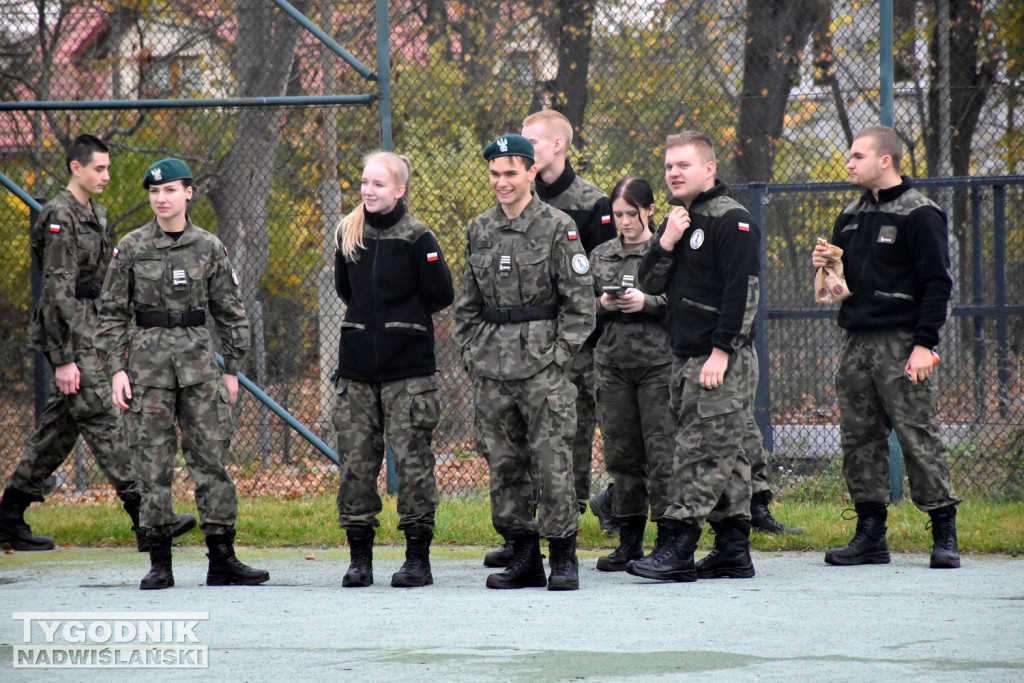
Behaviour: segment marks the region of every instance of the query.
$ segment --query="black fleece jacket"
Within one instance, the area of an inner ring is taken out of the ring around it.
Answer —
[[[341,331],[338,373],[340,377],[361,382],[382,382],[432,375],[436,370],[432,315],[450,305],[454,299],[454,288],[451,274],[433,233],[423,224],[408,214],[402,201],[388,214],[374,214],[365,211],[364,247],[347,259],[337,250],[335,256],[335,284],[337,293],[347,305]]]

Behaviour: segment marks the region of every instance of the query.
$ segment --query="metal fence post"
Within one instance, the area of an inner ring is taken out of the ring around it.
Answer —
[[[748,187],[749,211],[761,231],[759,250],[760,271],[759,284],[759,301],[754,330],[754,343],[758,361],[758,380],[755,401],[755,420],[762,435],[764,447],[769,453],[773,451],[774,444],[771,423],[769,350],[768,337],[768,298],[766,281],[767,267],[767,229],[765,223],[765,207],[769,201],[766,183],[750,183]]]

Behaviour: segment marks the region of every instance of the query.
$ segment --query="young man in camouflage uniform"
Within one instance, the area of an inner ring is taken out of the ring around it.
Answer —
[[[628,573],[658,580],[693,581],[699,578],[748,578],[755,575],[749,552],[751,482],[750,467],[745,440],[751,384],[757,382],[757,358],[752,346],[754,320],[758,308],[760,268],[759,249],[760,230],[747,211],[732,198],[728,186],[715,178],[716,164],[711,139],[693,130],[668,137],[665,158],[666,180],[672,195],[672,209],[639,270],[640,287],[650,294],[667,294],[673,362],[670,407],[676,419],[674,476],[668,487],[670,503],[658,530],[667,540],[649,556],[629,563]],[[716,532],[713,551],[695,565],[694,553],[706,519]]]
[[[140,589],[163,589],[174,585],[171,562],[172,486],[178,443],[175,424],[181,428],[184,458],[196,487],[196,500],[209,553],[208,585],[256,585],[269,580],[269,574],[238,562],[233,547],[237,506],[235,486],[224,466],[232,430],[232,405],[237,401],[239,364],[250,343],[249,324],[238,292],[239,282],[220,239],[193,224],[186,212],[193,193],[191,171],[181,159],[164,159],[150,167],[143,180],[156,219],[121,239],[104,282],[97,345],[111,373],[114,404],[124,411],[125,427],[142,496],[141,523],[150,542],[151,571],[141,581]],[[214,339],[205,323],[208,312],[213,317],[224,362],[223,372],[218,366]]]
[[[836,386],[840,409],[844,476],[858,516],[855,535],[848,545],[828,550],[824,560],[831,565],[883,564],[891,562],[886,540],[887,506],[890,494],[888,437],[894,429],[902,448],[914,504],[930,516],[934,543],[930,560],[931,568],[957,568],[960,562],[955,523],[958,498],[954,495],[945,448],[940,440],[936,418],[938,392],[933,351],[939,342],[939,330],[946,321],[952,289],[946,216],[936,204],[919,193],[899,171],[903,145],[893,128],[878,126],[860,132],[851,146],[848,168],[851,182],[866,191],[844,209],[834,224],[832,242],[844,250],[842,258],[851,296],[842,302],[837,323],[844,330]],[[827,265],[827,247],[817,245],[811,259],[816,269]]]
[[[479,430],[489,456],[492,521],[496,530],[511,542],[514,553],[506,571],[488,576],[488,588],[548,587],[550,591],[578,589],[578,567],[575,550],[579,511],[571,475],[571,438],[576,426],[574,402],[577,392],[565,376],[574,356],[595,327],[595,304],[588,261],[571,218],[542,202],[529,190],[536,173],[533,147],[523,136],[506,134],[483,150],[498,205],[475,218],[468,229],[462,290],[455,309],[455,335],[461,347],[464,364],[472,377]],[[551,573],[546,582],[538,537],[549,538]],[[522,448],[521,425],[525,425],[526,448]],[[540,493],[534,493],[534,478]]]
[[[67,188],[44,206],[30,234],[33,265],[43,279],[40,297],[30,325],[30,347],[44,353],[52,371],[49,395],[28,450],[10,479],[0,502],[0,543],[22,551],[51,550],[54,546],[53,538],[34,535],[24,519],[24,512],[33,501],[42,501],[49,490],[47,479],[64,463],[82,433],[102,471],[116,491],[133,522],[139,551],[149,550],[144,534],[139,532],[139,492],[132,473],[129,453],[123,438],[120,417],[110,399],[108,380],[94,345],[101,284],[110,260],[112,235],[106,219],[106,209],[95,201],[109,181],[110,158],[108,148],[99,138],[85,134],[74,139],[67,148],[67,168],[71,175]],[[193,515],[181,515],[172,524],[174,536],[184,533],[196,525]]]

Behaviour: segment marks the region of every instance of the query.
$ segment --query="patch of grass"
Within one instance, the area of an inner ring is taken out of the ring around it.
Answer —
[[[345,545],[345,535],[338,525],[333,493],[297,498],[270,496],[239,499],[238,544],[246,546],[336,548]],[[135,545],[129,522],[120,506],[87,503],[68,505],[33,505],[25,518],[37,533],[52,535],[59,544],[102,547]],[[821,502],[793,502],[790,497],[772,505],[773,515],[788,526],[806,526],[807,533],[780,537],[753,534],[754,550],[823,550],[849,542],[857,521],[843,519],[843,512],[850,504]],[[966,552],[1024,554],[1024,501],[992,501],[971,499],[959,505],[958,532],[961,549]],[[437,512],[435,545],[494,547],[502,541],[491,525],[489,501],[485,495],[442,499]],[[889,508],[888,539],[892,551],[925,552],[931,548],[931,531],[925,528],[930,518],[906,502]],[[592,514],[583,515],[578,543],[580,549],[601,551],[617,546],[617,537],[603,533]],[[404,536],[397,529],[396,499],[385,495],[376,542],[381,545],[404,545]],[[193,530],[175,542],[180,545],[203,546],[203,534]],[[177,512],[196,512],[193,501],[176,501]],[[653,546],[656,530],[649,523],[646,535],[647,547]],[[708,549],[714,538],[706,529],[700,546]]]

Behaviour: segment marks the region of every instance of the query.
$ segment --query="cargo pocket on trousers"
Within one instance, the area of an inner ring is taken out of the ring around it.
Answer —
[[[437,384],[435,376],[412,378],[406,380],[406,390],[410,397],[410,410],[409,419],[413,428],[428,430],[432,431],[439,422],[439,405],[437,397]]]
[[[129,447],[135,447],[140,445],[142,433],[141,425],[143,417],[142,412],[143,400],[146,388],[141,385],[134,384],[131,386],[132,396],[128,403],[128,410],[124,411],[118,410],[121,418],[125,441]]]
[[[228,389],[222,381],[218,381],[219,385],[218,390],[218,395],[216,403],[218,422],[218,438],[224,441],[230,441],[233,434],[233,429],[234,415],[233,406],[230,401],[230,393]]]
[[[701,388],[697,403],[697,413],[703,419],[734,413],[742,409],[742,399],[734,392],[720,387],[716,389],[709,390]]]
[[[340,430],[351,422],[351,411],[349,401],[349,380],[340,377],[335,380],[335,402],[332,415],[332,419],[336,430]]]

